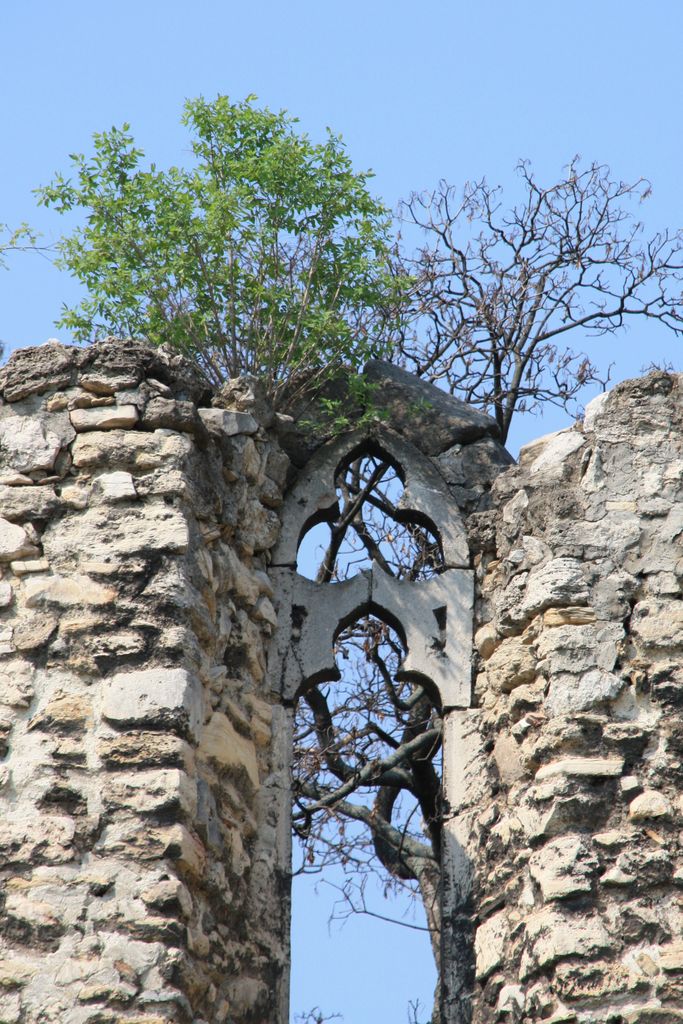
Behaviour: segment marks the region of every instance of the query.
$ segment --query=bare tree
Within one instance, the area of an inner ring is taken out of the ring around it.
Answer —
[[[349,881],[341,889],[345,911],[380,915],[366,904],[366,881],[378,871],[385,880],[385,892],[405,887],[421,899],[438,971],[440,938],[441,850],[441,751],[442,723],[437,703],[421,684],[400,677],[400,665],[405,653],[401,639],[388,624],[369,614],[344,628],[337,639],[337,661],[341,676],[340,682],[310,688],[299,701],[295,722],[294,829],[302,843],[303,861],[300,870],[319,870],[330,862],[343,865]],[[342,469],[337,480],[340,512],[319,551],[316,579],[331,585],[376,562],[389,576],[417,580],[440,572],[443,562],[438,540],[425,525],[400,521],[397,503],[402,488],[394,466],[376,457],[358,457]]]
[[[566,345],[565,337],[612,335],[636,318],[659,321],[678,335],[683,334],[681,291],[683,264],[683,233],[666,231],[647,238],[630,205],[648,198],[651,188],[644,178],[630,184],[613,180],[607,166],[594,163],[583,170],[575,157],[562,180],[547,188],[538,183],[528,162],[522,160],[517,168],[523,188],[523,199],[506,213],[500,188],[491,188],[485,180],[466,184],[461,191],[442,181],[433,193],[413,194],[400,210],[402,223],[422,229],[427,239],[415,254],[397,257],[397,273],[412,275],[414,282],[409,312],[395,349],[394,360],[433,382],[442,381],[452,393],[489,411],[496,419],[505,440],[514,412],[533,411],[547,403],[569,407],[585,384],[603,379],[590,357]]]

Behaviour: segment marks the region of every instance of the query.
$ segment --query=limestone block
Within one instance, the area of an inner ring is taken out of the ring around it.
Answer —
[[[197,783],[182,770],[171,768],[157,770],[137,771],[133,774],[117,774],[106,788],[104,795],[105,805],[129,811],[137,815],[159,814],[179,811],[192,820],[197,810]]]
[[[581,836],[571,835],[552,840],[531,856],[529,863],[529,869],[532,877],[539,884],[544,900],[551,901],[577,896],[590,891],[592,887],[592,880],[598,868],[598,859],[591,852]]]
[[[604,703],[616,699],[628,682],[612,673],[594,669],[577,677],[566,676],[552,679],[544,707],[551,715],[557,715],[585,711]]]
[[[183,431],[199,437],[206,437],[206,429],[199,415],[194,403],[165,397],[153,397],[146,405],[143,417],[143,426],[148,429],[162,428],[177,431]]]
[[[41,959],[30,960],[3,954],[0,960],[0,989],[9,990],[25,986],[35,974],[43,970],[43,963]]]
[[[166,728],[187,734],[197,740],[203,716],[201,687],[196,677],[183,669],[152,668],[144,670],[118,673],[104,684],[102,713],[109,722],[118,726],[153,726],[159,728]]]
[[[493,750],[493,755],[497,766],[500,779],[504,785],[512,785],[527,774],[521,758],[519,744],[514,737],[504,734],[499,734],[496,739]]]
[[[115,588],[94,582],[88,576],[76,575],[68,577],[56,574],[55,575],[31,577],[25,581],[23,590],[24,602],[29,609],[44,604],[54,604],[67,607],[78,605],[104,606],[115,602],[117,592]]]
[[[566,625],[582,625],[591,623],[596,620],[596,615],[594,609],[587,607],[580,607],[569,606],[562,608],[550,608],[544,612],[543,623],[545,627],[554,627]]]
[[[13,600],[14,592],[10,583],[4,580],[0,582],[0,608],[5,608],[9,606]]]
[[[222,433],[228,436],[234,436],[238,434],[255,434],[258,429],[258,423],[249,413],[215,408],[200,408],[198,412],[204,424],[209,430]]]
[[[500,640],[493,623],[487,623],[477,630],[474,637],[474,644],[481,657],[485,660],[489,658],[492,654]]]
[[[206,862],[206,850],[196,835],[182,825],[178,824],[159,834],[165,844],[164,854],[177,863],[185,870],[200,878],[204,873]]]
[[[12,572],[19,576],[25,575],[36,572],[46,572],[50,569],[49,562],[45,559],[32,559],[28,560],[19,560],[10,562],[10,568]]]
[[[165,431],[146,432],[123,430],[78,433],[72,447],[73,464],[77,468],[91,468],[101,470],[108,468],[118,469],[126,465],[132,466],[141,471],[149,471],[165,466],[169,468],[180,464],[192,450],[193,442],[189,436]]]
[[[522,616],[530,618],[547,608],[558,605],[579,605],[588,601],[588,593],[581,561],[576,559],[563,557],[554,559],[542,566],[530,572],[521,609]]]
[[[225,767],[244,771],[256,789],[259,785],[259,772],[255,745],[251,740],[238,733],[229,718],[221,712],[215,712],[203,730],[197,755],[211,759]]]
[[[519,637],[512,637],[503,640],[490,656],[486,666],[486,674],[489,684],[497,692],[509,693],[517,686],[532,682],[536,674],[536,660],[533,650]]]
[[[565,463],[571,456],[575,452],[585,444],[585,440],[581,432],[572,427],[547,435],[524,446],[520,450],[519,463],[523,466],[527,466],[530,476],[541,476],[546,480],[560,480],[565,472]]]
[[[683,646],[683,601],[665,601],[653,599],[649,599],[640,602],[635,606],[631,620],[631,630],[634,636],[647,648],[663,648]]]
[[[123,508],[116,506],[97,506],[77,515],[71,516],[62,522],[48,525],[42,537],[45,553],[51,564],[61,567],[77,565],[81,559],[103,562],[111,561],[114,555],[117,561],[131,555],[167,551],[177,553],[186,552],[189,542],[188,523],[181,511],[160,502]]]
[[[595,431],[598,421],[598,419],[604,412],[610,392],[605,391],[594,398],[586,404],[584,412],[583,427],[584,431]]]
[[[617,659],[620,641],[624,638],[624,630],[621,623],[609,623],[604,625],[564,626],[543,630],[536,644],[538,658],[545,663],[545,674],[551,679],[561,673],[577,676],[596,668],[609,672],[613,669]]]
[[[104,765],[108,770],[113,771],[150,767],[179,767],[191,772],[194,764],[194,753],[189,744],[178,736],[155,732],[137,731],[113,737],[102,737],[97,740],[96,750]]]
[[[92,703],[90,698],[80,694],[62,694],[52,698],[29,722],[28,729],[67,735],[76,732],[83,732],[92,717]]]
[[[539,768],[535,776],[535,781],[540,782],[555,776],[582,777],[617,777],[621,775],[624,764],[624,758],[593,758],[569,757],[564,759],[550,763]]]
[[[136,425],[139,417],[137,408],[133,405],[110,406],[80,409],[75,409],[70,412],[71,423],[77,432],[121,429],[130,429]]]
[[[0,562],[7,562],[36,554],[36,548],[30,541],[25,529],[4,519],[0,518]]]
[[[11,353],[7,363],[2,370],[2,383],[6,402],[16,402],[30,395],[44,392],[50,389],[63,387],[71,383],[75,362],[75,349],[66,347],[52,339],[45,344],[16,350]]]
[[[26,474],[40,470],[52,470],[62,445],[59,436],[46,426],[46,421],[37,416],[18,416],[12,415],[0,420],[0,463],[16,472]]]
[[[634,821],[638,821],[655,818],[672,817],[672,806],[666,797],[661,793],[655,790],[646,790],[629,803],[629,818]]]
[[[132,475],[124,471],[116,471],[102,474],[94,480],[94,491],[100,493],[103,500],[113,502],[125,500],[136,499],[137,495]]]
[[[477,979],[484,979],[494,971],[503,961],[509,928],[506,911],[504,910],[494,915],[477,928],[475,938],[476,973]]]
[[[683,971],[683,941],[677,941],[660,947],[659,954],[659,962],[663,970],[669,972],[679,972]]]
[[[526,933],[530,943],[529,950],[532,962],[541,967],[547,967],[561,959],[571,957],[591,957],[608,950],[618,943],[618,939],[611,939],[601,919],[597,916],[589,917],[585,915],[563,915],[550,907],[530,915],[526,921]]]

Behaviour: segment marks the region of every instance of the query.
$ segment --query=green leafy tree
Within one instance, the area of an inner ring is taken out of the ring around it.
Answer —
[[[27,224],[21,223],[17,229],[12,229],[4,223],[0,223],[0,268],[7,269],[6,254],[14,252],[37,251],[45,251],[38,248],[36,235]]]
[[[360,364],[371,353],[377,355],[402,287],[388,271],[391,222],[387,209],[368,192],[369,172],[354,172],[341,138],[328,131],[325,142],[316,144],[298,130],[295,118],[256,107],[253,96],[238,104],[221,95],[212,103],[200,98],[186,103],[182,122],[192,133],[192,167],[160,170],[153,164],[146,166],[127,125],[94,135],[94,155],[72,154],[73,177],[56,176],[52,183],[38,190],[40,204],[62,211],[85,210],[85,224],[60,240],[58,263],[85,285],[87,296],[76,308],[65,308],[58,325],[70,329],[78,340],[92,340],[107,334],[144,337],[156,344],[168,343],[195,359],[214,385],[242,373],[255,373],[265,381],[277,406],[314,387],[345,363]]]

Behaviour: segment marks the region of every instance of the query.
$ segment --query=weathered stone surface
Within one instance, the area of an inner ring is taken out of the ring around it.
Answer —
[[[683,646],[683,601],[677,601],[645,600],[637,604],[634,609],[631,621],[631,627],[634,635],[645,647],[660,648],[679,647]]]
[[[190,736],[197,741],[202,720],[202,703],[199,685],[196,678],[183,669],[152,668],[139,671],[117,673],[104,685],[102,712],[106,720],[119,726],[152,726],[171,729]]]
[[[96,606],[109,605],[115,600],[117,593],[115,588],[94,582],[89,577],[82,575],[67,577],[55,574],[48,576],[31,576],[24,582],[24,598],[26,607],[31,608],[46,604],[55,604],[61,606],[70,606],[83,604]]]
[[[35,546],[31,543],[25,530],[21,527],[11,523],[4,519],[0,519],[0,562],[6,562],[32,555],[36,550]]]
[[[123,405],[119,406],[110,406],[81,409],[74,409],[70,414],[71,423],[76,431],[114,430],[112,429],[131,428],[137,424],[139,417],[137,408],[133,405]]]
[[[489,683],[494,689],[504,692],[509,692],[516,687],[532,681],[536,674],[536,660],[533,650],[526,644],[522,638],[514,637],[503,641],[492,653],[486,665],[486,673]]]
[[[502,912],[490,918],[477,929],[475,940],[476,966],[477,977],[481,979],[485,978],[502,963],[504,957],[508,928],[507,916]]]
[[[373,402],[388,414],[394,429],[402,433],[424,453],[436,456],[457,443],[470,443],[486,437],[499,438],[498,426],[491,417],[396,366],[379,360],[371,360],[365,366],[364,375],[377,388],[373,393]]]
[[[520,464],[528,468],[530,477],[541,476],[548,480],[558,480],[562,478],[568,459],[585,444],[582,433],[572,428],[547,435],[523,447],[520,451]]]
[[[13,350],[5,367],[0,372],[0,387],[7,402],[16,402],[30,395],[44,392],[50,389],[64,387],[71,383],[78,360],[79,350],[54,343],[48,343],[42,346]]]
[[[103,500],[113,502],[137,499],[137,494],[132,475],[124,471],[117,471],[113,472],[100,474],[95,480],[93,485],[95,490],[100,492]]]
[[[615,699],[626,685],[627,681],[612,673],[594,669],[581,675],[569,679],[563,678],[552,680],[545,707],[554,715],[584,711]]]
[[[239,434],[245,434],[250,435],[256,433],[258,429],[258,423],[249,413],[217,408],[200,409],[199,414],[204,425],[210,430],[222,433],[229,437]]]
[[[591,891],[593,878],[598,870],[598,860],[590,851],[582,837],[572,835],[556,839],[544,846],[530,858],[529,867],[531,875],[540,887],[544,900],[551,901],[574,897]]]
[[[628,811],[630,819],[636,821],[645,820],[653,818],[663,818],[670,817],[672,813],[671,804],[663,794],[654,790],[647,790],[635,798],[629,805]]]
[[[62,694],[51,699],[45,707],[32,717],[28,725],[28,729],[64,735],[75,733],[82,733],[92,718],[92,700],[84,695],[68,694]]]
[[[52,470],[62,445],[59,436],[48,428],[45,420],[37,417],[11,415],[0,420],[0,464],[18,473],[26,474],[39,470]]]
[[[259,778],[256,751],[253,742],[237,732],[227,716],[219,712],[215,712],[203,730],[198,751],[199,755],[213,760],[223,766],[244,771],[254,787],[259,787]]]
[[[611,948],[616,943],[610,937],[605,925],[599,917],[565,916],[550,908],[546,908],[529,916],[526,922],[526,931],[529,943],[530,962],[541,967],[547,967],[559,960],[570,957],[592,957]]]
[[[615,777],[621,775],[624,763],[623,758],[590,758],[572,757],[553,762],[543,766],[538,770],[535,777],[537,782],[556,776],[581,777]]]
[[[304,517],[285,525],[289,554],[271,567],[285,484],[293,472],[274,435],[289,428],[299,464],[323,441],[271,412],[256,381],[233,382],[208,410],[213,397],[177,354],[128,341],[69,350],[46,346],[0,370],[9,390],[0,408],[2,516],[0,663],[0,1013],[16,1024],[153,1024],[287,1019],[276,1005],[286,958],[290,707],[282,704],[267,651],[270,636],[308,659],[310,652],[291,638],[302,625],[281,601],[282,577],[290,579],[301,527],[333,506],[333,478],[316,483],[314,459],[291,487]],[[617,388],[591,408],[587,422],[529,448],[515,468],[483,422],[451,402],[443,424],[437,406],[406,399],[393,425],[379,424],[330,444],[341,458],[362,444],[420,470],[406,477],[405,507],[440,528],[446,562],[475,579],[474,602],[445,588],[450,568],[434,584],[402,586],[399,604],[372,582],[331,589],[326,671],[339,619],[370,607],[412,624],[407,672],[443,662],[444,636],[458,636],[458,656],[448,653],[442,677],[459,680],[458,699],[469,706],[471,634],[475,634],[476,707],[444,707],[444,981],[450,1008],[460,1016],[474,974],[472,1024],[504,1019],[511,1024],[607,1024],[611,1017],[671,1024],[681,1013],[679,794],[683,780],[680,580],[683,576],[683,406],[679,376],[659,374]],[[135,410],[126,427],[107,429],[122,406]],[[303,668],[292,660],[287,694],[294,698]],[[408,381],[390,370],[387,399]],[[69,416],[96,429],[74,432]],[[440,454],[430,461],[408,442]],[[475,630],[461,628],[474,608]]]

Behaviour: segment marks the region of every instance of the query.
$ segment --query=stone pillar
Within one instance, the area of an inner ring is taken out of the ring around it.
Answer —
[[[476,968],[472,1019],[478,1024],[495,1021],[597,1024],[672,1024],[683,1019],[683,851],[682,847],[683,653],[683,454],[680,376],[659,373],[621,385],[589,405],[584,424],[544,438],[522,451],[520,467],[501,475],[493,488],[494,511],[472,517],[472,544],[478,549],[477,720],[464,760],[464,801],[456,817],[472,867]]]
[[[265,555],[276,540],[287,460],[252,414],[219,407],[184,360],[134,343],[104,343],[83,350],[52,345],[16,352],[0,375],[0,908],[0,1020],[6,1024],[228,1024],[271,1024],[286,993],[288,930],[288,749],[282,709],[270,694],[265,675],[265,645],[276,624]]]

